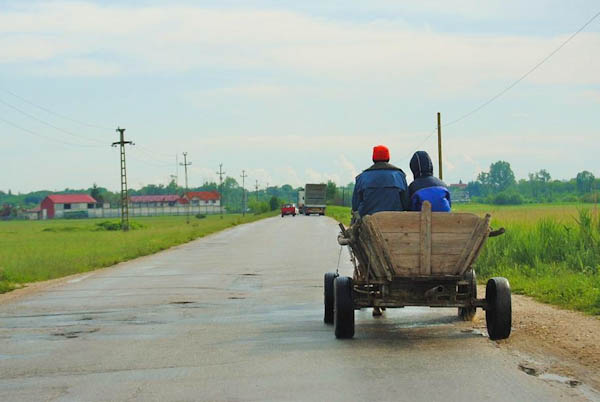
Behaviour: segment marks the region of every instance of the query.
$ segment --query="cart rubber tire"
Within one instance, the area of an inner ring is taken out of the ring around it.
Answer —
[[[324,322],[327,324],[333,324],[334,320],[334,284],[335,278],[339,276],[337,273],[329,272],[324,275]]]
[[[476,314],[476,308],[471,306],[472,307],[458,307],[458,315],[462,321],[472,321]],[[467,271],[465,275],[465,280],[470,281],[470,291],[472,300],[475,300],[477,297],[477,285],[476,276],[475,272],[471,269],[472,270]]]
[[[511,295],[510,285],[507,279],[502,277],[495,277],[488,280],[486,287],[486,321],[489,338],[493,340],[507,339],[511,332],[512,318]]]
[[[349,277],[337,277],[334,282],[334,330],[336,338],[341,339],[348,339],[354,337],[354,307],[352,297],[352,279]]]

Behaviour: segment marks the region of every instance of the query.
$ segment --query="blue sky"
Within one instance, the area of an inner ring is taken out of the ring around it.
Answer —
[[[129,186],[166,182],[177,172],[175,155],[187,151],[191,162],[190,185],[214,179],[220,162],[227,174],[237,178],[245,168],[252,184],[299,184],[330,179],[344,185],[369,164],[372,146],[382,143],[390,146],[393,162],[408,172],[408,159],[415,150],[424,149],[437,159],[435,136],[427,137],[435,127],[435,112],[441,112],[443,121],[452,121],[493,96],[541,60],[600,9],[596,1],[471,1],[359,2],[337,1],[219,1],[162,1],[44,2],[0,1],[0,154],[3,172],[0,190],[22,191],[87,187],[94,183],[112,189],[118,189],[118,152],[109,145],[117,138],[114,129],[119,124],[136,144],[128,150]],[[568,178],[585,169],[600,177],[598,113],[600,106],[600,17],[557,54],[507,94],[469,118],[444,129],[445,180],[449,182],[469,181],[496,160],[509,160],[518,178],[545,167],[554,178]]]

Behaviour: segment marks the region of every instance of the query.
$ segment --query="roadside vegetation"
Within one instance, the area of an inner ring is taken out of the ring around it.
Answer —
[[[504,276],[509,279],[513,292],[529,295],[541,301],[596,315],[600,315],[600,219],[598,211],[595,207],[578,204],[531,204],[520,206],[495,206],[476,204],[465,204],[454,207],[455,212],[470,212],[482,215],[489,212],[492,216],[492,224],[494,228],[505,227],[506,234],[489,240],[475,265],[479,280],[484,283],[491,276]],[[329,206],[326,214],[347,225],[350,220],[350,209],[345,207],[337,207]]]
[[[52,279],[96,269],[157,252],[233,226],[254,221],[278,214],[276,211],[259,214],[235,215],[224,215],[223,219],[216,215],[207,216],[202,218],[191,217],[190,224],[186,224],[186,217],[160,217],[136,218],[131,222],[132,230],[128,232],[121,232],[119,222],[115,220],[89,220],[14,221],[0,222],[0,293],[11,290],[25,283]]]

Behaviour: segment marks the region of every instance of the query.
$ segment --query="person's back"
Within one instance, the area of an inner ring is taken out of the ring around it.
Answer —
[[[429,201],[434,212],[451,212],[451,203],[450,194],[445,183],[439,179],[433,176],[433,164],[427,152],[423,151],[416,151],[410,162],[410,167],[414,177],[414,181],[409,185],[410,209],[414,211],[420,211],[424,201]]]
[[[352,201],[352,209],[358,212],[360,216],[370,215],[382,211],[404,211],[409,210],[409,204],[406,179],[403,171],[389,163],[389,150],[383,146],[375,146],[373,152],[373,160],[374,164],[357,176]]]

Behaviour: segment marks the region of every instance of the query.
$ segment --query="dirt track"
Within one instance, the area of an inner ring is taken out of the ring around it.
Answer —
[[[554,358],[552,353],[562,347],[535,341],[542,333],[530,327],[537,322],[527,316],[542,317],[549,308],[516,296],[513,338],[506,342],[490,342],[484,335],[483,322],[469,323],[458,322],[455,309],[410,308],[387,311],[383,317],[375,320],[367,309],[356,313],[356,337],[349,341],[336,341],[331,327],[322,323],[322,273],[335,269],[339,253],[336,223],[327,218],[316,217],[274,218],[242,226],[118,266],[41,285],[6,296],[0,306],[0,392],[5,400],[322,400],[377,400],[454,401],[511,401],[600,400],[590,387],[593,373],[580,352],[576,357],[577,365],[570,366],[569,352]],[[574,319],[586,320],[597,337],[596,320],[563,311],[565,328]],[[346,254],[342,254],[340,272],[348,275],[352,270]],[[528,375],[518,368],[532,372],[534,362],[547,372],[538,376]],[[568,373],[583,385],[550,375]],[[562,313],[550,311],[547,320],[551,322]],[[532,342],[542,349],[530,348]]]

